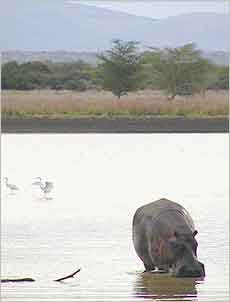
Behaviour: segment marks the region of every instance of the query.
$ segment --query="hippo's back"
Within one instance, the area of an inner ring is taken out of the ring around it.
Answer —
[[[152,225],[152,231],[155,226],[155,231],[161,233],[161,231],[164,233],[169,231],[178,227],[190,230],[194,230],[194,224],[192,219],[188,212],[179,204],[169,200],[162,198],[162,199],[155,201],[138,208],[134,216],[133,221],[133,229],[139,229],[146,228],[146,222]]]
[[[154,201],[143,206],[137,209],[137,210],[134,216],[134,225],[139,220],[144,217],[150,217],[153,221],[159,218],[164,213],[167,217],[167,213],[175,213],[177,212],[188,218],[189,221],[190,219],[193,225],[192,219],[187,211],[182,206],[177,203],[167,199],[163,198],[156,201]]]

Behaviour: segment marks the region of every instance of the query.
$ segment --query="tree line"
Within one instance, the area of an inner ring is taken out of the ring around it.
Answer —
[[[176,48],[149,48],[149,50],[143,52],[139,51],[139,42],[130,41],[114,40],[111,49],[102,54],[98,55],[99,64],[95,67],[80,60],[72,63],[62,63],[42,62],[36,61],[19,64],[15,61],[10,62],[3,64],[2,69],[1,85],[2,89],[13,89],[22,90],[41,89],[70,90],[83,91],[89,89],[104,89],[110,91],[119,98],[131,91],[142,89],[160,89],[165,91],[169,99],[173,99],[177,95],[191,95],[195,93],[203,93],[208,89],[229,89],[229,68],[225,66],[220,66],[213,64],[207,59],[203,58],[200,50],[192,43]]]

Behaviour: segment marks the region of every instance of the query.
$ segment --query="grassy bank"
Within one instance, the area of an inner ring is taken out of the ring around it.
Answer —
[[[145,118],[157,116],[170,117],[226,117],[229,113],[229,98],[227,91],[211,92],[207,92],[205,96],[199,95],[195,95],[191,97],[177,97],[172,101],[167,100],[166,96],[161,92],[148,90],[135,92],[123,97],[119,100],[109,92],[99,91],[74,92],[70,91],[39,90],[27,91],[8,91],[2,91],[2,118],[17,117],[35,117],[64,118],[87,117],[126,117]]]

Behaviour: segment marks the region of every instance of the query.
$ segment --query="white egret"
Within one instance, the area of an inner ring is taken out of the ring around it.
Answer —
[[[46,194],[51,192],[51,191],[53,188],[53,183],[51,182],[45,181],[45,183],[43,183],[41,177],[38,177],[34,178],[39,180],[37,182],[36,180],[33,184],[32,182],[32,185],[38,185],[40,188],[44,193],[45,198],[46,198]]]
[[[4,177],[6,187],[10,189],[12,195],[13,193],[14,192],[18,190],[20,189],[15,185],[13,184],[9,184],[8,182],[8,178],[6,177]]]

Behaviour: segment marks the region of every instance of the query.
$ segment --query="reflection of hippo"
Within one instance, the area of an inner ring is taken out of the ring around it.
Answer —
[[[133,219],[133,240],[135,249],[138,255],[144,264],[146,271],[150,271],[156,268],[167,271],[171,270],[172,274],[178,277],[205,277],[204,265],[197,260],[197,242],[195,238],[197,232],[194,227],[193,221],[188,212],[180,205],[166,199],[160,199],[160,200],[150,203],[139,208],[136,212]]]
[[[173,278],[169,276],[161,275],[153,275],[150,273],[143,274],[139,274],[136,281],[134,292],[135,296],[139,298],[158,299],[165,299],[163,300],[174,299],[175,301],[175,297],[181,301],[186,298],[187,300],[193,298],[193,299],[197,297],[196,282],[195,278],[184,278],[179,280],[178,278]]]

